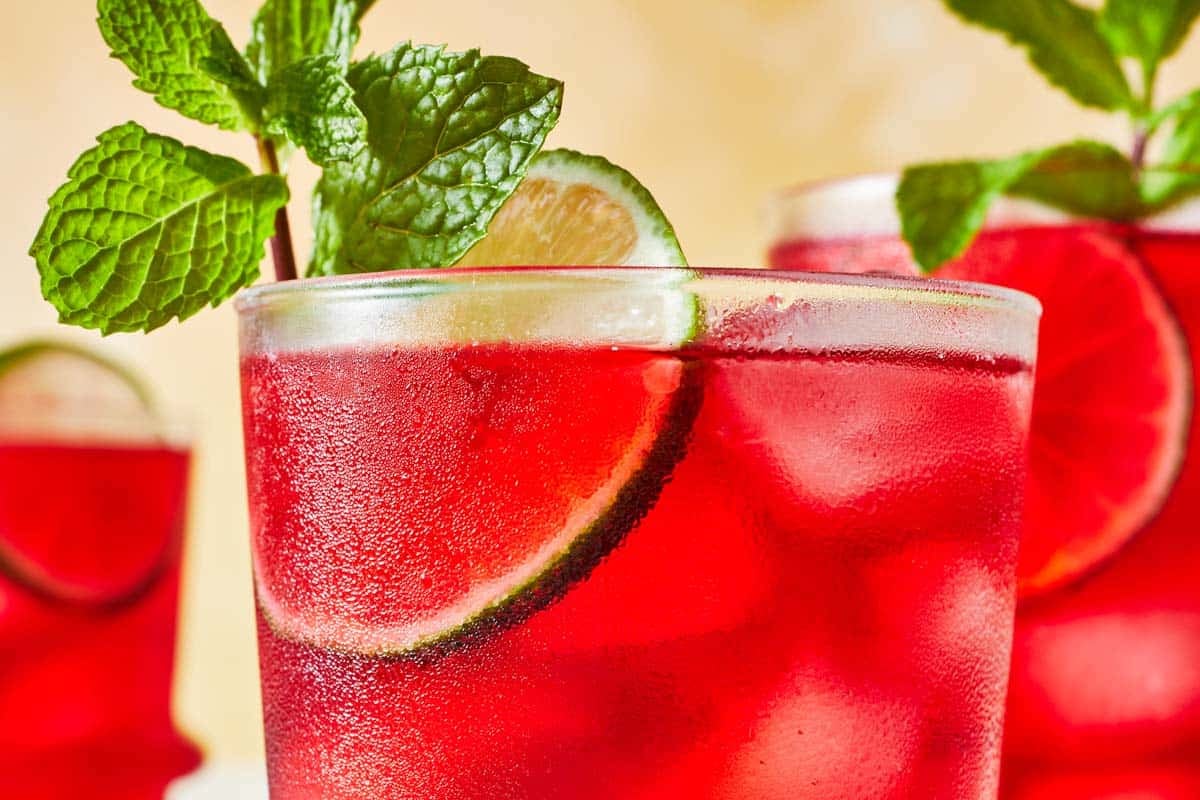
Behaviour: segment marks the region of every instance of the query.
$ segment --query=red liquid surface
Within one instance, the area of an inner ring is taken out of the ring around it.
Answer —
[[[187,452],[153,447],[26,443],[0,440],[0,542],[41,565],[54,564],[54,573],[88,589],[121,571],[155,570],[144,589],[105,604],[54,599],[54,589],[29,584],[0,569],[0,797],[27,800],[159,800],[169,780],[198,766],[199,752],[173,729],[169,707],[175,640],[179,558],[188,471]]]
[[[502,554],[558,495],[611,465],[660,374],[680,357],[691,361],[703,400],[669,480],[616,549],[557,601],[511,628],[487,631],[463,647],[421,658],[341,653],[280,635],[260,610],[260,651],[272,800],[598,798],[770,800],[986,800],[996,793],[1003,690],[1007,678],[1018,514],[1031,376],[1023,365],[963,357],[938,360],[903,354],[751,357],[492,345],[461,349],[365,350],[247,356],[242,364],[252,525],[258,574],[297,615],[314,609],[389,622],[456,592],[454,577]]]
[[[1066,585],[1019,604],[1004,748],[1004,798],[1011,800],[1177,800],[1200,797],[1200,534],[1200,443],[1194,423],[1184,433],[1187,439],[1181,472],[1164,506],[1135,536],[1084,575]],[[1098,237],[1131,255],[1162,294],[1182,329],[1193,360],[1200,351],[1200,236],[1075,224],[1067,228],[1021,229],[983,234],[1008,237],[1027,264],[997,266],[994,275],[983,277],[1040,294],[1037,273],[1058,268],[1037,263],[1039,249],[1073,237]],[[891,236],[827,242],[795,242],[779,246],[770,254],[773,267],[829,270],[833,264],[857,263],[855,271],[905,272],[912,269],[903,244]],[[1043,361],[1071,348],[1072,322],[1087,314],[1105,314],[1104,304],[1090,301],[1088,282],[1075,282],[1073,302],[1046,304],[1043,326]],[[1111,388],[1113,397],[1151,396],[1159,390],[1156,378],[1144,377],[1142,364],[1132,362]],[[1033,459],[1038,460],[1039,400],[1035,397]],[[1077,273],[1088,273],[1088,265],[1079,264]],[[1195,383],[1194,365],[1187,368]],[[1090,410],[1079,407],[1080,419]],[[1072,280],[1059,272],[1056,280]]]

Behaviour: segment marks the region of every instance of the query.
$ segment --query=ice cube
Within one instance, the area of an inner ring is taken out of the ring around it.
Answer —
[[[910,797],[909,774],[921,747],[922,725],[917,709],[897,686],[889,689],[859,681],[839,680],[837,676],[806,671],[793,674],[767,702],[744,744],[736,750],[718,778],[712,797],[727,800],[754,798],[761,800],[854,800]]]

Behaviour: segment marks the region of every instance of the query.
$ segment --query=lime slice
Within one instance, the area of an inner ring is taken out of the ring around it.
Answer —
[[[354,540],[323,557],[307,549],[316,520],[284,510],[255,536],[255,585],[262,616],[279,636],[321,648],[377,656],[404,656],[458,647],[523,621],[560,598],[613,551],[651,508],[685,450],[703,392],[696,364],[669,353],[695,339],[704,324],[690,269],[675,268],[631,276],[584,268],[504,294],[512,273],[453,272],[419,297],[420,319],[405,314],[397,330],[387,327],[395,309],[384,302],[376,315],[365,300],[355,304],[355,317],[320,328],[328,310],[309,321],[303,296],[282,311],[304,321],[288,328],[320,333],[321,347],[385,340],[425,355],[400,368],[388,360],[377,384],[387,387],[398,369],[422,394],[390,409],[380,430],[394,437],[378,443],[362,441],[345,459],[376,464],[367,472],[391,475],[387,513],[340,507],[328,530],[354,530]],[[495,218],[486,236],[457,267],[512,266],[686,266],[675,232],[650,194],[629,173],[598,157],[563,150],[537,156],[520,186]],[[314,469],[313,475],[295,473],[287,479],[299,507],[343,477],[297,452],[276,456]],[[492,406],[521,409],[521,421],[495,436],[468,437],[467,409]],[[435,377],[424,375],[440,346],[457,371],[475,375],[470,385],[448,379],[440,367]],[[334,376],[323,370],[302,380],[318,396],[336,396],[344,387],[320,385]],[[422,430],[397,451],[393,430]],[[614,350],[626,350],[631,360],[618,367],[608,361]],[[378,404],[358,415],[364,436],[371,436],[367,419]],[[404,557],[381,565],[380,552],[404,553]],[[471,291],[454,291],[455,273]]]
[[[466,254],[457,266],[471,267],[505,265],[683,266],[687,263],[673,229],[649,191],[628,172],[599,156],[585,155],[568,149],[542,152],[533,161],[524,180],[490,224],[487,237]]]
[[[254,557],[257,597],[265,621],[282,637],[325,649],[376,656],[404,656],[462,646],[519,623],[553,603],[600,564],[651,509],[683,453],[703,394],[697,364],[664,354],[613,354],[607,351],[528,353],[479,348],[436,355],[421,351],[407,358],[402,384],[421,387],[417,395],[363,410],[356,423],[355,467],[390,489],[371,502],[357,495],[325,516],[302,513],[331,481],[341,480],[342,454],[336,451],[331,467],[302,459],[288,436],[279,457],[302,465],[286,481],[297,503],[273,512],[273,522],[255,531]],[[495,403],[520,411],[520,422],[506,427],[503,434],[478,436],[467,412],[429,413]],[[313,529],[355,532],[333,550],[311,536]],[[472,383],[445,376],[441,357],[472,376]],[[304,379],[319,394],[334,377],[326,372]],[[422,429],[398,450],[395,430]],[[395,356],[388,354],[379,366],[393,371]],[[388,424],[372,424],[377,411]],[[270,396],[275,389],[264,385],[259,394]]]
[[[123,427],[154,421],[149,392],[130,372],[120,365],[84,348],[59,342],[34,340],[0,351],[0,431],[60,435],[64,437],[89,432],[98,436],[107,433],[118,416],[124,418]]]
[[[38,340],[0,352],[0,473],[5,476],[0,487],[0,573],[43,600],[91,606],[116,606],[132,601],[152,585],[177,550],[187,466],[185,454],[159,446],[156,420],[146,389],[124,368],[84,348]]]

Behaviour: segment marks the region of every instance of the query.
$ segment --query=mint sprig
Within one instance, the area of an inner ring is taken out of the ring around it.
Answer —
[[[562,97],[562,83],[535,74],[516,59],[482,56],[476,51],[448,54],[442,47],[404,45],[354,65],[347,78],[368,121],[368,145],[357,158],[328,167],[317,186],[314,210],[316,241],[309,275],[375,271],[392,268],[434,267],[454,263],[485,235],[488,224],[518,183],[558,119]]]
[[[267,87],[268,100],[264,109],[267,134],[288,140],[304,149],[312,162],[321,166],[354,158],[366,144],[367,119],[355,103],[353,91],[346,78],[345,68],[334,55],[317,55],[304,58],[287,66],[275,73]]]
[[[264,175],[237,161],[153,133],[132,122],[108,130],[71,168],[67,181],[50,199],[48,212],[30,250],[40,271],[43,295],[58,309],[61,321],[110,333],[153,329],[220,303],[258,279],[264,246],[269,238],[279,279],[297,277],[286,204],[289,195],[279,156],[298,148],[324,170],[313,205],[317,240],[309,274],[452,265],[486,233],[487,224],[516,187],[559,116],[563,84],[534,73],[516,60],[407,44],[353,64],[361,22],[374,0],[267,0],[255,17],[244,55],[198,0],[98,0],[99,27],[113,54],[132,70],[135,86],[154,95],[159,103],[197,121],[256,136]]]
[[[114,57],[123,61],[135,75],[134,86],[153,95],[160,104],[193,119],[229,130],[256,130],[260,100],[244,81],[234,81],[239,77],[249,78],[249,68],[221,25],[212,19],[197,0],[98,0],[99,28]]]
[[[1108,0],[1103,7],[1098,27],[1106,38],[1117,56],[1136,58],[1140,62],[1144,84],[1153,85],[1160,63],[1176,53],[1188,34],[1200,11],[1200,3],[1195,0]]]
[[[42,266],[42,293],[59,308],[63,321],[108,333],[152,329],[173,318],[185,319],[208,305],[221,302],[258,278],[263,241],[271,234],[275,212],[289,199],[285,181],[277,175],[256,175],[237,161],[188,147],[171,138],[153,135],[132,121],[101,134],[96,147],[84,153],[70,170],[70,180],[50,200],[51,209],[35,239],[32,253]]]
[[[1128,155],[1105,143],[1082,141],[1038,150],[1003,159],[933,163],[907,168],[895,196],[904,235],[920,268],[929,273],[962,253],[982,228],[991,204],[1002,195],[1030,198],[1078,216],[1118,221],[1134,221],[1200,192],[1200,89],[1156,110],[1154,103],[1155,83],[1161,63],[1176,53],[1200,14],[1200,0],[1108,0],[1098,13],[1068,0],[943,0],[949,9],[968,22],[1002,33],[1029,51],[1031,61],[1048,80],[1083,105],[1126,113],[1134,129]],[[1160,164],[1146,163],[1149,140],[1166,128],[1172,131]],[[1140,91],[1135,92],[1126,76],[1126,67],[1141,74]]]
[[[360,20],[375,0],[267,0],[254,18],[247,56],[261,81],[266,84],[278,71],[307,58],[318,55],[332,55],[344,66],[349,63],[360,34]]]
[[[1046,78],[1083,105],[1113,110],[1135,107],[1136,102],[1125,76],[1108,43],[1099,31],[1095,13],[1068,0],[945,0],[947,6],[965,20],[1003,34],[1014,43],[1025,48],[1031,61]]]
[[[1133,163],[1115,148],[1099,142],[1081,141],[1057,147],[1023,153],[1013,158],[988,161],[965,161],[928,164],[905,169],[896,196],[904,238],[909,242],[918,265],[930,272],[963,252],[984,225],[989,208],[998,197],[1005,194],[1034,199],[1081,216],[1130,220],[1142,212],[1143,206]]]

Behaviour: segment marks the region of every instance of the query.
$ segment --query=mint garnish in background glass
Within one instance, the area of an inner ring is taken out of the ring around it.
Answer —
[[[98,0],[99,27],[114,56],[131,68],[136,87],[152,94],[159,103],[197,121],[253,135],[259,144],[263,175],[233,159],[199,150],[129,122],[105,131],[71,168],[68,181],[50,198],[50,209],[30,250],[39,267],[43,295],[58,309],[61,321],[108,333],[154,329],[221,303],[259,278],[264,244],[269,238],[278,279],[298,277],[287,212],[289,192],[281,164],[296,149],[324,170],[314,198],[315,249],[306,274],[319,275],[452,265],[485,235],[489,222],[514,190],[557,121],[562,101],[562,83],[533,73],[520,61],[409,43],[353,63],[360,22],[374,0],[267,0],[254,19],[246,53],[238,52],[224,27],[195,0]]]
[[[1160,64],[1176,53],[1200,13],[1200,0],[1107,0],[1098,11],[1064,0],[942,0],[961,19],[1000,33],[1027,51],[1031,62],[1049,81],[1082,105],[1126,114],[1132,122],[1132,143],[1127,154],[1103,142],[1081,140],[996,160],[931,163],[908,168],[904,172],[896,196],[904,236],[922,270],[929,273],[964,252],[982,227],[990,204],[1002,194],[1030,198],[1079,216],[1127,222],[1150,215],[1200,192],[1200,139],[1200,88],[1159,107],[1154,88]],[[1160,156],[1151,163],[1148,146],[1159,136],[1166,136]]]

